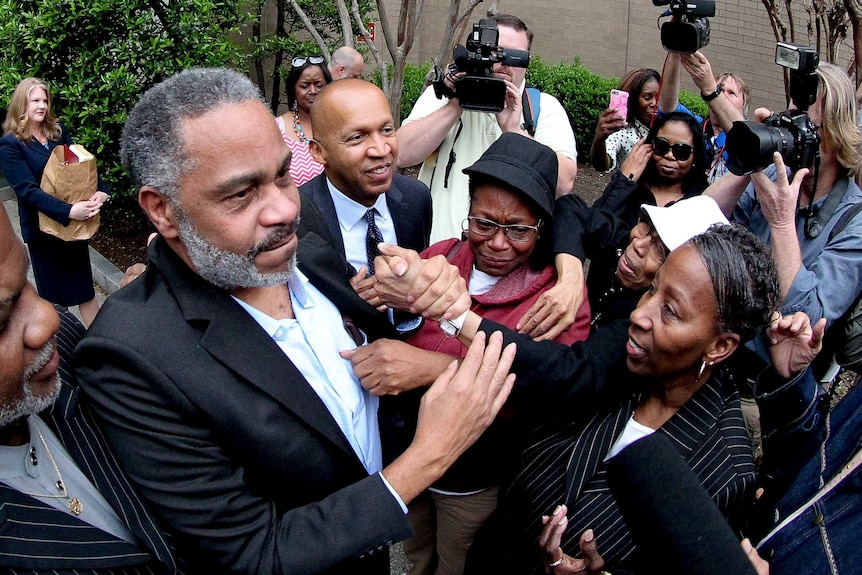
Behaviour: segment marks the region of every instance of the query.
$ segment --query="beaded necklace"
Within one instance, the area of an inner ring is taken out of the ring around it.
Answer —
[[[293,111],[293,127],[296,134],[299,140],[303,144],[308,145],[310,141],[310,138],[306,137],[301,123],[299,119],[298,113],[298,109],[295,108]]]

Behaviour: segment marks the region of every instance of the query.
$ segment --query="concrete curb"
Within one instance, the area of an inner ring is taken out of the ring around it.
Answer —
[[[124,273],[91,246],[89,249],[90,254],[91,266],[94,282],[105,294],[110,295],[119,289]],[[5,202],[11,200],[15,201],[16,199],[14,192],[9,186],[3,186],[0,190],[0,202]],[[10,217],[17,219],[17,205],[14,210],[10,210]],[[14,221],[13,226],[18,231],[17,221]]]

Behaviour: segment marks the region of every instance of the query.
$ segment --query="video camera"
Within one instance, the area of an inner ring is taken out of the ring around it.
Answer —
[[[774,114],[763,122],[739,121],[734,123],[726,138],[727,166],[730,172],[741,175],[760,170],[773,163],[772,157],[775,151],[781,152],[785,165],[794,170],[812,166],[819,154],[820,135],[807,113],[809,106],[815,102],[818,85],[817,68],[820,60],[817,52],[812,48],[779,42],[776,47],[776,63],[790,70],[790,96],[797,108]]]
[[[669,9],[661,16],[673,16],[673,20],[663,23],[661,27],[661,39],[662,45],[666,51],[687,54],[693,53],[708,44],[710,39],[710,26],[707,17],[715,16],[715,0],[653,0],[653,5],[658,6],[669,5]]]
[[[489,19],[481,19],[478,24],[474,24],[465,46],[457,45],[453,48],[453,62],[449,67],[450,79],[454,80],[454,92],[445,82],[446,75],[438,66],[434,69],[432,82],[437,98],[448,97],[457,97],[462,108],[469,110],[498,113],[505,108],[506,87],[503,79],[494,76],[493,66],[496,62],[506,66],[526,68],[529,64],[530,51],[501,49],[499,45],[499,32],[496,21]]]

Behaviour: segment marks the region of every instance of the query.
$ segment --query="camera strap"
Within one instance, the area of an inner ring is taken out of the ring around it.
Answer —
[[[459,125],[454,139],[453,140],[444,174],[444,188],[448,188],[448,183],[451,170],[456,160],[455,146],[463,128],[463,121],[459,118]]]
[[[844,197],[849,186],[849,178],[845,176],[839,179],[835,184],[820,209],[815,210],[810,206],[802,210],[804,216],[806,220],[805,225],[805,234],[808,239],[813,239],[819,236],[826,224],[832,217]]]
[[[537,88],[526,87],[522,93],[522,112],[524,120],[523,127],[531,137],[534,137],[536,129],[536,124],[538,120],[540,112],[540,92]]]

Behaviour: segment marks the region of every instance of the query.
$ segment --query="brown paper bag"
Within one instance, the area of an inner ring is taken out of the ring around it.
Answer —
[[[72,163],[65,163],[66,145],[55,146],[44,169],[41,185],[42,190],[65,202],[72,204],[90,198],[97,190],[98,178],[95,160]],[[100,219],[98,215],[83,221],[71,220],[67,227],[43,214],[39,213],[39,224],[41,231],[66,241],[90,239],[99,228]]]

